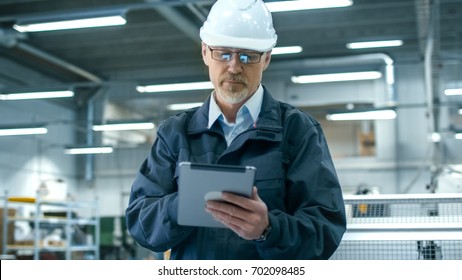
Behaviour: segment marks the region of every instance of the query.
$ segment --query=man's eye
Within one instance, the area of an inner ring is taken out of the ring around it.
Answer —
[[[244,54],[241,54],[240,57],[240,61],[244,63],[248,63],[249,61],[249,56]]]
[[[231,54],[227,53],[222,53],[221,56],[223,60],[230,60],[231,56]]]

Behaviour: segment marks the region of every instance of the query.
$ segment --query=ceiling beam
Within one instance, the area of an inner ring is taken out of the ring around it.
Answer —
[[[19,41],[17,36],[12,35],[12,33],[4,30],[0,29],[0,44],[6,48],[11,50],[15,49],[37,58],[46,62],[84,78],[89,81],[98,84],[102,83],[103,79],[92,73],[66,61],[33,46]]]
[[[173,6],[161,5],[156,5],[155,8],[162,16],[176,27],[195,42],[199,44],[201,43],[199,36],[199,28],[195,23],[188,19],[182,14],[176,10]],[[154,3],[158,4],[164,2],[161,0],[146,0],[147,3]],[[199,10],[194,10],[195,15],[198,11]]]

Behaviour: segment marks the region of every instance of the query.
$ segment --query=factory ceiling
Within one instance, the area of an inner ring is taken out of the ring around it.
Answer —
[[[0,91],[43,88],[73,87],[78,94],[70,101],[53,101],[73,108],[82,104],[93,95],[102,92],[113,102],[147,117],[152,113],[158,118],[166,117],[166,113],[160,113],[159,106],[164,107],[167,103],[201,101],[208,95],[207,91],[190,94],[161,94],[149,100],[134,89],[141,84],[206,80],[208,76],[200,55],[199,29],[214,1],[170,0],[63,0],[59,1],[41,0],[0,0]],[[462,0],[442,0],[436,1],[414,0],[355,0],[351,7],[273,13],[274,26],[278,34],[278,46],[301,46],[304,50],[297,54],[274,56],[268,73],[279,71],[284,64],[288,71],[297,71],[297,60],[324,59],[371,53],[385,53],[398,64],[415,63],[423,60],[425,48],[430,31],[434,40],[433,64],[450,61],[462,64]],[[21,33],[12,28],[14,24],[45,19],[52,20],[102,14],[121,14],[127,21],[126,25],[108,27],[27,33]],[[391,40],[403,40],[403,46],[384,49],[353,50],[346,48],[346,43],[362,41]],[[118,93],[111,93],[114,87],[118,88]]]

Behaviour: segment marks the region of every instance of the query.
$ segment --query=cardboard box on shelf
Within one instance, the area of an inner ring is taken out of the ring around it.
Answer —
[[[3,228],[5,224],[4,217],[4,208],[0,208],[0,254],[3,254],[3,241],[5,237],[3,235]],[[14,242],[14,224],[15,223],[11,222],[7,225],[7,234],[6,238],[7,244],[13,244]],[[11,208],[9,208],[7,212],[7,216],[11,217],[15,216],[16,212],[16,210]]]
[[[360,143],[359,150],[360,156],[375,156],[376,154],[376,149],[375,134],[372,130],[372,132],[366,133],[361,132],[359,135],[359,139]]]

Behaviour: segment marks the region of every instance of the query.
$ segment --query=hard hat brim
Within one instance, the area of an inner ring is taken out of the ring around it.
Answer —
[[[276,45],[277,39],[276,35],[271,39],[245,38],[239,38],[208,33],[201,29],[200,36],[203,42],[209,46],[233,48],[251,50],[261,52],[265,52],[270,50]]]

